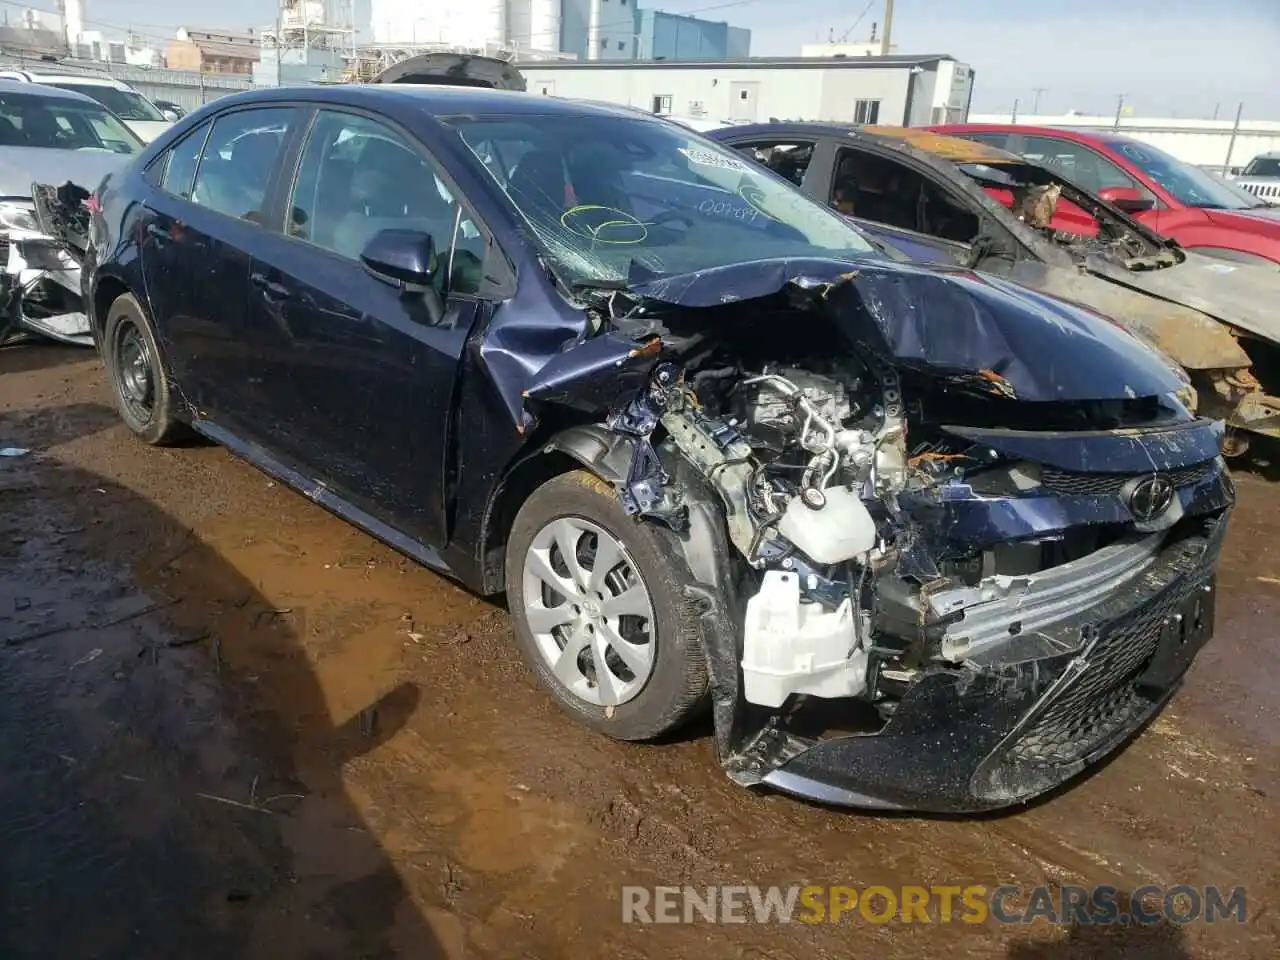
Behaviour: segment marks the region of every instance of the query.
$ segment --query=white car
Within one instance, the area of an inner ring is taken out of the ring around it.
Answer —
[[[78,93],[94,99],[120,118],[142,141],[148,143],[169,127],[178,117],[162,110],[127,84],[112,78],[90,75],[42,73],[22,70],[0,70],[0,79],[36,83]]]

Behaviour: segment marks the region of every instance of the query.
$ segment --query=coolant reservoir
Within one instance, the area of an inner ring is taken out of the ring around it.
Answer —
[[[805,505],[799,496],[792,498],[777,526],[777,530],[813,561],[822,564],[836,564],[864,555],[874,547],[877,539],[874,521],[856,492],[842,486],[825,488],[826,505],[817,510]]]

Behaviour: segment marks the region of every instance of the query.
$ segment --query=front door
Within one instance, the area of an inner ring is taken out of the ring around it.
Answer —
[[[442,543],[445,531],[441,486],[452,425],[449,417],[459,361],[470,329],[486,305],[477,299],[487,242],[417,143],[388,123],[359,114],[320,109],[303,146],[287,209],[287,228],[259,248],[251,266],[250,346],[258,354],[277,358],[280,381],[272,389],[273,444],[316,479],[359,508],[430,546]],[[423,231],[434,237],[440,261],[439,284],[445,307],[443,318],[431,318],[423,294],[404,291],[368,272],[359,257],[373,235],[388,229]]]

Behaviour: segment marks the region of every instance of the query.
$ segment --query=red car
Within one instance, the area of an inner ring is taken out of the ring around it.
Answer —
[[[985,143],[1049,166],[1088,191],[1112,203],[1156,231],[1201,254],[1237,261],[1280,264],[1280,207],[1269,206],[1192,165],[1183,162],[1154,147],[1123,136],[1105,133],[1005,124],[956,124],[932,126],[927,129]]]

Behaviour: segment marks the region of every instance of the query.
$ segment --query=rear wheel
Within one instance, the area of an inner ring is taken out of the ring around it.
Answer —
[[[155,338],[146,315],[133,294],[123,294],[110,305],[103,331],[103,358],[122,419],[134,434],[149,444],[164,445],[180,440],[186,433],[185,425],[177,418]]]
[[[612,737],[624,740],[650,740],[679,726],[705,702],[708,682],[695,608],[682,592],[690,578],[682,556],[650,527],[626,515],[609,486],[587,471],[576,471],[551,479],[532,494],[519,511],[508,541],[506,564],[507,598],[524,660],[569,714]]]

